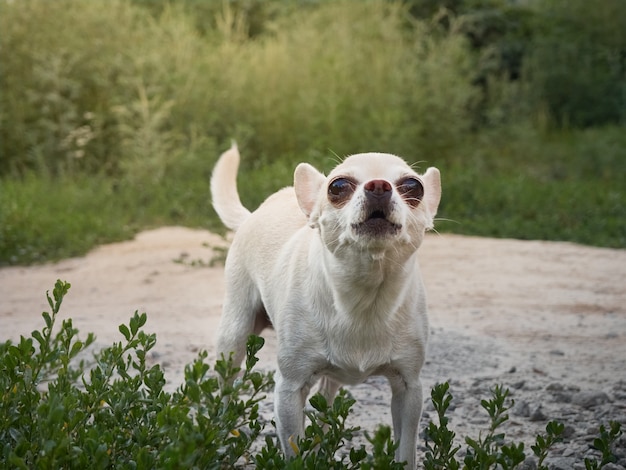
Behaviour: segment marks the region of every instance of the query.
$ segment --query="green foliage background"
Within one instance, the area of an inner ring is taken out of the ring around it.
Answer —
[[[626,4],[621,0],[537,0],[515,3],[502,0],[421,0],[393,1],[231,0],[108,0],[0,0],[0,264],[32,263],[83,253],[97,243],[126,238],[143,228],[172,223],[220,229],[210,205],[208,182],[213,162],[234,138],[243,153],[240,184],[243,202],[253,209],[271,192],[291,182],[294,166],[306,160],[327,171],[346,154],[368,151],[394,152],[423,167],[434,165],[442,169],[444,192],[437,230],[471,234],[529,239],[568,240],[601,246],[626,247],[626,131]]]

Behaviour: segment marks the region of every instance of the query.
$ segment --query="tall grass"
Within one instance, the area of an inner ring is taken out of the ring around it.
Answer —
[[[217,227],[215,215],[209,208],[208,181],[214,158],[235,138],[242,149],[241,191],[244,202],[253,208],[272,191],[291,182],[293,169],[298,161],[308,161],[327,171],[344,155],[364,151],[383,151],[399,154],[412,162],[443,167],[444,193],[441,216],[456,222],[440,222],[439,229],[486,235],[570,240],[608,246],[626,246],[623,188],[626,156],[622,125],[586,131],[554,127],[574,113],[564,108],[554,115],[556,94],[544,94],[571,64],[564,60],[553,74],[548,66],[550,49],[527,54],[526,75],[517,81],[506,78],[504,52],[530,34],[489,33],[489,21],[518,25],[524,32],[541,22],[524,46],[529,50],[560,36],[541,32],[546,23],[538,21],[553,10],[497,10],[495,2],[484,2],[492,10],[470,17],[462,9],[431,18],[413,15],[410,2],[350,1],[325,2],[244,0],[229,2],[176,2],[56,0],[0,1],[0,263],[28,262],[81,253],[94,243],[130,235],[143,227],[166,223]],[[591,27],[583,30],[608,57],[621,47],[620,39]],[[485,46],[478,51],[471,35],[480,33]],[[615,75],[605,75],[613,90],[620,89]],[[572,19],[563,14],[560,24],[571,25]],[[62,224],[58,214],[65,207],[68,213]],[[94,222],[92,211],[99,213],[103,223]],[[607,31],[620,31],[617,19]],[[585,84],[594,74],[584,69]],[[499,56],[500,66],[488,65]]]
[[[415,155],[416,149],[427,155],[450,145],[469,129],[468,113],[477,90],[466,80],[473,63],[461,36],[430,37],[427,26],[410,18],[401,4],[376,2],[335,2],[299,15],[291,14],[273,23],[273,32],[255,40],[246,40],[241,24],[225,4],[211,35],[200,37],[185,12],[169,6],[157,20],[125,0],[94,4],[72,0],[49,2],[33,0],[16,4],[3,3],[2,28],[6,37],[1,58],[6,70],[4,84],[8,91],[4,97],[2,172],[27,168],[58,172],[76,167],[113,174],[149,173],[158,179],[165,164],[186,148],[192,136],[224,143],[235,137],[254,154],[270,160],[279,155],[305,154],[313,149],[332,149],[340,155],[362,150],[375,149]]]

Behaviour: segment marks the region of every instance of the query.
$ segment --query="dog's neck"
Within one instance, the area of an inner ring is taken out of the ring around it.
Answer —
[[[417,255],[415,251],[409,254],[401,253],[393,247],[386,251],[375,251],[359,250],[355,246],[333,252],[323,250],[324,255],[318,259],[327,275],[328,287],[333,293],[334,303],[345,313],[363,315],[368,313],[374,316],[381,315],[387,315],[390,311],[394,311],[403,300],[411,285],[419,279]]]

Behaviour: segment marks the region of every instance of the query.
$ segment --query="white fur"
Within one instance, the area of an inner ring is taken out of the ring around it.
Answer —
[[[392,415],[395,438],[400,442],[396,458],[414,469],[418,425],[422,407],[422,391],[419,374],[424,361],[428,332],[425,296],[416,254],[426,230],[432,228],[441,193],[439,171],[433,167],[420,177],[400,158],[389,154],[369,153],[349,156],[326,177],[310,165],[302,163],[295,170],[294,187],[285,188],[272,195],[252,214],[242,206],[235,186],[239,159],[238,148],[234,145],[220,157],[211,180],[213,204],[222,221],[236,233],[226,261],[226,294],[217,343],[218,353],[233,353],[237,364],[244,358],[247,336],[262,331],[266,311],[276,331],[278,340],[278,370],[276,374],[275,405],[276,424],[283,451],[288,455],[294,454],[288,440],[304,434],[304,403],[312,386],[321,377],[320,390],[330,401],[341,383],[356,384],[375,374],[389,377],[392,390]],[[383,224],[398,229],[381,234],[359,231],[359,227],[372,212],[365,188],[366,183],[374,180],[388,182],[392,187]],[[336,177],[346,177],[355,183],[353,195],[339,207],[329,201],[328,186]],[[420,204],[408,204],[398,191],[397,183],[404,177],[418,178],[423,183],[424,193]]]

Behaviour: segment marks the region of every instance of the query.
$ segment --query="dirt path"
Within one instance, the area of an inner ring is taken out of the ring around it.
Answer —
[[[429,389],[434,383],[449,380],[454,398],[450,421],[460,434],[476,436],[486,420],[478,402],[499,382],[509,387],[516,401],[506,435],[527,441],[552,418],[567,423],[569,436],[556,455],[553,468],[573,468],[573,460],[588,450],[589,438],[600,422],[617,419],[626,427],[626,250],[599,249],[564,243],[499,240],[446,235],[429,235],[420,250],[420,260],[429,298],[432,337],[423,381]],[[62,318],[71,317],[81,333],[95,332],[101,346],[121,338],[116,328],[137,310],[148,312],[147,331],[157,333],[158,340],[154,359],[162,363],[169,381],[180,381],[184,364],[193,360],[200,349],[213,350],[213,337],[219,317],[223,291],[223,267],[191,266],[200,259],[204,265],[213,255],[211,247],[225,247],[228,243],[210,232],[171,227],[141,233],[133,241],[103,246],[86,256],[43,266],[0,268],[0,339],[16,339],[42,326],[41,311],[49,309],[44,295],[58,278],[73,284],[62,308]],[[372,379],[367,383],[350,389],[358,400],[352,422],[372,431],[378,423],[389,423],[389,389],[382,379]],[[274,368],[275,339],[269,332],[260,367]],[[626,449],[623,453],[617,469],[626,467]],[[434,414],[427,405],[423,426]],[[265,411],[271,415],[271,399],[266,400]]]

